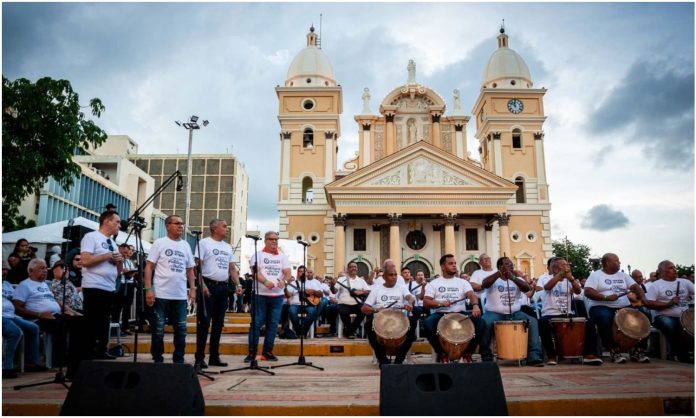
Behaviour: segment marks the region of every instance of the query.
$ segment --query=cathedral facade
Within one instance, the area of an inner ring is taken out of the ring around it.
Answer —
[[[296,55],[290,66],[285,84],[276,88],[279,104],[281,166],[278,199],[281,238],[309,241],[308,262],[319,274],[338,274],[349,261],[357,261],[362,276],[389,258],[413,271],[423,270],[427,277],[441,272],[438,263],[441,254],[455,254],[460,271],[469,272],[478,268],[478,256],[485,251],[494,260],[503,255],[510,257],[519,269],[534,277],[541,275],[552,252],[550,230],[550,204],[544,157],[544,89],[535,89],[525,61],[508,46],[508,37],[501,28],[497,47],[485,65],[480,92],[470,116],[462,111],[458,89],[454,89],[451,112],[440,94],[417,82],[416,64],[412,59],[407,66],[407,82],[387,93],[374,114],[371,110],[371,93],[367,88],[362,92],[363,110],[354,118],[359,136],[359,148],[354,158],[337,169],[337,143],[341,135],[342,89],[336,82],[331,62],[318,45],[318,38],[312,27],[307,35],[307,46]],[[467,126],[473,117],[478,150],[467,150]],[[471,152],[479,152],[480,160],[470,158]]]

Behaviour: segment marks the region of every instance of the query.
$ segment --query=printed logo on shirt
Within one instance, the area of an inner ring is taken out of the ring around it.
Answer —
[[[217,249],[213,249],[212,253],[214,254],[212,255],[217,255],[221,252]]]
[[[170,249],[166,249],[168,250],[165,250],[165,255],[169,257],[172,256],[173,252],[174,251]]]
[[[106,242],[102,242],[101,245],[103,249],[108,249],[108,244]]]
[[[503,292],[505,291],[505,287],[503,285],[499,285],[497,288],[497,289],[499,292]]]
[[[671,297],[675,294],[674,293],[672,290],[666,290],[665,293],[666,296]]]
[[[264,264],[268,264],[270,260],[268,258],[264,258],[263,260]]]
[[[609,285],[613,284],[612,283],[611,279],[606,279],[604,280],[605,284]]]
[[[553,294],[553,296],[557,297],[560,296],[561,292],[557,289],[554,289]]]
[[[382,295],[381,298],[381,299],[383,302],[388,300],[390,298],[386,295]]]
[[[442,286],[438,288],[438,292],[442,292],[441,293],[446,291],[446,288],[443,286]]]

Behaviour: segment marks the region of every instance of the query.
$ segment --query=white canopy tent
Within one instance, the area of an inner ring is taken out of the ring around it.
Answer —
[[[44,258],[46,254],[47,249],[54,245],[59,245],[66,240],[63,237],[63,228],[68,225],[68,220],[58,222],[6,233],[2,233],[2,241],[3,259],[6,259],[9,254],[13,251],[16,241],[23,238],[27,240],[30,244],[38,249],[37,257]],[[96,231],[100,227],[98,223],[82,217],[73,218],[74,225],[81,225]],[[116,243],[121,244],[125,242],[135,246],[135,235],[128,237],[128,233],[120,231],[117,236]],[[142,241],[143,249],[147,254],[151,246],[150,242]]]

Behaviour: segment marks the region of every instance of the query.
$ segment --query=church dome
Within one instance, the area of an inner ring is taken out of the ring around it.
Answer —
[[[498,38],[498,48],[490,57],[485,67],[482,79],[482,84],[484,88],[531,88],[533,84],[529,68],[521,56],[516,52],[508,47],[508,37],[501,28]]]
[[[310,31],[307,35],[307,46],[295,56],[289,68],[285,85],[287,87],[317,87],[336,86],[333,68],[331,63],[326,55],[318,46],[318,36],[314,31],[314,27],[310,27]]]

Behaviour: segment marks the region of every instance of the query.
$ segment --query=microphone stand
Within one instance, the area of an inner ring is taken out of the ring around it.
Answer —
[[[256,332],[261,331],[256,329],[255,324],[256,312],[258,305],[256,298],[258,293],[258,256],[257,243],[260,239],[260,237],[247,235],[248,238],[254,240],[254,254],[255,262],[253,270],[253,277],[254,283],[252,287],[251,304],[252,302],[251,317],[251,323],[250,332],[252,332],[252,338],[255,337]],[[258,365],[258,361],[256,359],[255,354],[258,347],[252,347],[250,343],[248,349],[248,355],[251,357],[254,353],[254,357],[251,360],[249,366],[240,368],[223,370],[219,371],[219,374],[230,372],[245,370],[257,370],[272,375],[276,374],[266,369],[270,367],[263,367]]]
[[[196,269],[196,277],[198,306],[196,326],[196,330],[197,332],[201,321],[200,322],[201,308],[203,317],[207,317],[207,309],[203,292],[203,280],[201,272],[203,259],[200,249],[200,236],[203,231],[195,230],[190,230],[191,234],[194,235],[196,242],[196,246],[199,260],[199,264]],[[195,367],[194,369],[197,375],[204,377],[212,381],[216,380],[207,373],[202,371],[201,367]]]
[[[299,320],[300,326],[300,353],[297,361],[292,363],[276,366],[272,366],[271,369],[275,369],[290,366],[305,366],[324,371],[324,368],[314,365],[310,362],[306,362],[304,354],[305,322],[307,314],[306,309],[307,309],[306,300],[306,273],[299,279],[298,295],[300,302]],[[306,272],[306,253],[308,244],[299,240],[297,242],[303,245],[303,263]],[[308,325],[313,326],[313,323]]]
[[[12,388],[15,390],[19,390],[27,388],[52,384],[59,384],[69,391],[70,387],[66,383],[66,377],[63,371],[63,364],[65,361],[65,354],[67,341],[65,327],[65,319],[66,284],[69,268],[66,263],[65,269],[61,278],[62,292],[61,314],[58,320],[58,331],[59,339],[58,350],[59,369],[55,374],[53,379],[49,381],[35,383],[22,385],[17,385]],[[67,241],[63,241],[62,246],[62,253],[66,255],[67,245]]]

